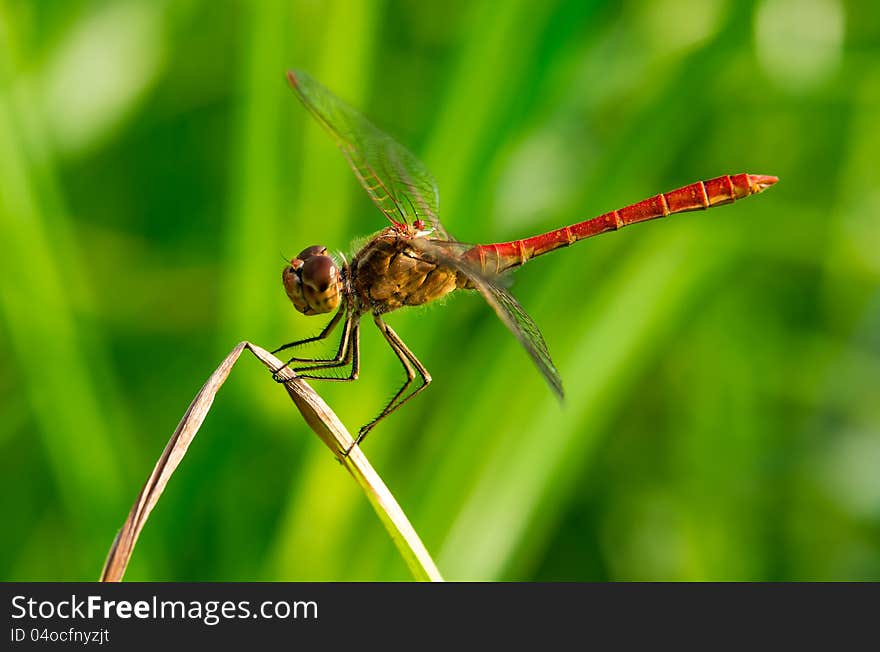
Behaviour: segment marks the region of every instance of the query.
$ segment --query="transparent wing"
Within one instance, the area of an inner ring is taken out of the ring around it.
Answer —
[[[553,362],[544,339],[538,327],[515,297],[497,283],[487,282],[482,279],[471,277],[473,283],[486,300],[493,308],[500,319],[516,337],[529,354],[535,364],[551,388],[561,400],[564,394],[561,378]]]
[[[494,277],[486,274],[474,263],[463,256],[473,246],[464,243],[423,238],[414,238],[410,240],[413,249],[424,255],[425,259],[451,267],[464,274],[494,310],[498,316],[525,349],[553,391],[561,399],[564,394],[561,377],[553,362],[540,329],[514,296],[500,284],[508,276]]]
[[[439,195],[435,179],[414,155],[305,73],[298,71],[288,71],[288,80],[302,103],[333,137],[360,183],[374,203],[393,224],[412,223],[420,219],[428,225],[442,238],[448,237],[439,219]]]

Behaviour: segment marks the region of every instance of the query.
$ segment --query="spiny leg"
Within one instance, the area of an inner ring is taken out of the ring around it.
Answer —
[[[304,339],[285,344],[275,349],[270,353],[275,354],[287,349],[296,347],[313,342],[325,339],[335,328],[338,324],[339,320],[344,316],[347,310],[347,307],[344,302],[343,304],[331,320],[318,335]]]
[[[301,378],[345,382],[358,379],[360,362],[359,355],[359,338],[360,316],[350,316],[346,321],[346,349],[342,360],[334,364],[314,365],[292,369]],[[314,374],[302,374],[298,372],[348,366],[346,365],[351,364],[351,371],[347,377],[325,376]]]
[[[391,400],[381,416],[385,416],[412,398],[426,387],[432,380],[429,372],[392,328],[388,325],[378,316],[374,314],[374,321],[388,341],[392,348],[398,356],[407,372],[407,380]],[[403,394],[405,389],[415,378],[410,362],[415,367],[423,383],[409,395],[394,405],[395,401]],[[371,428],[377,419],[367,425]]]
[[[383,321],[379,315],[374,314],[374,321],[381,332],[399,359],[406,372],[407,377],[403,385],[385,407],[380,414],[361,428],[355,441],[346,453],[346,456],[353,447],[359,445],[364,439],[370,430],[381,420],[425,389],[430,383],[432,379],[428,371],[418,359],[408,348],[394,330]],[[416,389],[404,396],[406,390],[416,377],[416,370],[421,378],[422,382]]]
[[[292,357],[282,366],[273,371],[273,379],[281,383],[286,382],[277,374],[293,362],[300,362],[315,363],[315,366],[340,366],[340,361],[345,357],[347,344],[349,339],[350,319],[346,319],[342,336],[335,356],[329,359]],[[342,317],[346,315],[347,309],[344,305],[318,335],[286,344],[271,352],[274,354],[286,349],[325,339],[335,328]]]

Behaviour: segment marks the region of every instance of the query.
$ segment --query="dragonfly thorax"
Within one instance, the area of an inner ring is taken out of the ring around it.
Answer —
[[[312,246],[305,249],[284,268],[282,278],[287,295],[297,310],[306,315],[323,314],[334,310],[339,306],[341,290],[339,270],[332,258],[327,253],[326,246]]]
[[[385,314],[403,307],[421,305],[438,299],[461,287],[466,287],[466,278],[427,251],[427,244],[417,247],[418,235],[414,229],[411,235],[403,235],[397,227],[390,227],[383,230],[357,252],[350,265],[350,281],[359,311]]]

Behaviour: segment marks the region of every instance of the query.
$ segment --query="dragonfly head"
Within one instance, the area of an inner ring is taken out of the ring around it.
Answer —
[[[312,315],[330,312],[338,307],[340,300],[340,277],[338,268],[324,246],[312,246],[305,249],[284,268],[282,278],[286,293],[297,310],[306,315]]]

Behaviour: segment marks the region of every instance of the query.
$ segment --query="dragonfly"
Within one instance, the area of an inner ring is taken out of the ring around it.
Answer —
[[[326,339],[342,324],[342,332],[335,356],[322,358],[292,357],[273,374],[276,381],[285,382],[278,373],[288,366],[301,378],[334,381],[355,381],[360,371],[359,341],[361,318],[369,315],[402,365],[405,375],[403,384],[377,416],[361,427],[351,448],[360,444],[376,424],[426,389],[432,380],[429,371],[385,320],[383,316],[401,308],[429,303],[460,289],[477,291],[522,345],[554,393],[563,398],[563,384],[539,327],[507,288],[510,271],[539,256],[590,237],[636,223],[683,212],[708,209],[760,193],[779,181],[775,176],[741,173],[699,181],[578,223],[519,240],[481,245],[464,244],[450,237],[439,218],[439,195],[436,180],[416,156],[307,74],[300,71],[288,71],[287,78],[298,99],[332,137],[363,189],[390,224],[374,235],[347,261],[344,257],[334,258],[324,245],[308,246],[282,270],[283,288],[296,310],[307,316],[336,312],[318,335],[284,344],[272,353],[276,353]]]

